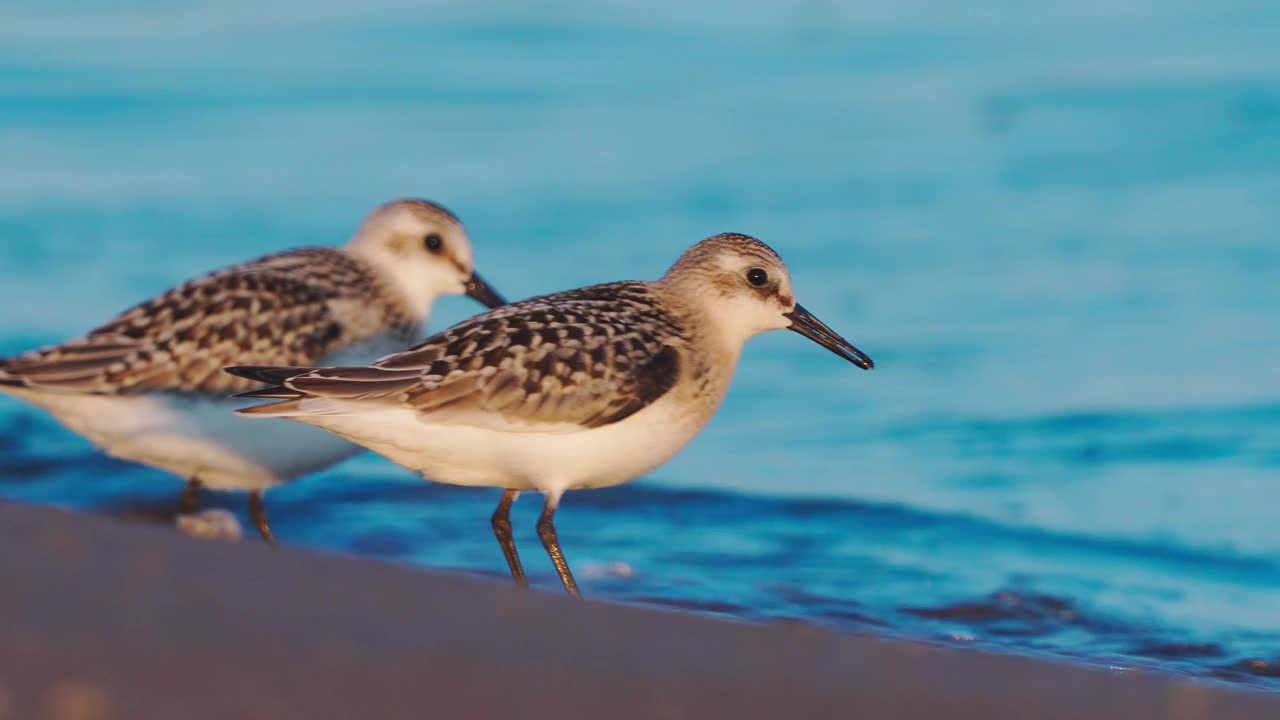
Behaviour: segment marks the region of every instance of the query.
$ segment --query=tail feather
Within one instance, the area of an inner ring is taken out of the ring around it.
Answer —
[[[357,414],[368,410],[369,406],[363,403],[346,400],[305,396],[299,396],[265,404],[238,409],[236,413],[244,416],[294,418],[306,423],[308,418],[324,416],[339,416]]]
[[[239,377],[257,381],[270,385],[280,386],[290,379],[313,371],[316,368],[308,367],[245,366],[223,367],[224,372]]]
[[[37,392],[44,394],[66,394],[71,395],[94,394],[101,394],[95,384],[81,382],[77,383],[67,382],[52,385],[42,384],[24,375],[18,375],[8,374],[0,369],[0,390],[19,389]],[[82,381],[87,378],[78,378]]]
[[[244,392],[233,395],[234,398],[258,399],[293,399],[301,397],[302,393],[283,386],[270,386],[263,388]]]
[[[229,374],[267,384],[268,386],[234,395],[235,398],[277,400],[269,403],[238,409],[237,414],[249,416],[299,418],[326,415],[346,415],[361,411],[365,406],[359,401],[375,399],[406,390],[420,381],[420,371],[391,371],[372,366],[321,368],[250,366],[224,367]]]
[[[289,417],[301,414],[299,406],[302,398],[296,398],[237,409],[235,414],[245,416],[282,417]]]
[[[12,358],[0,358],[0,386],[22,386],[24,383],[19,379],[9,374],[7,370],[11,363]]]
[[[11,387],[20,388],[29,387],[29,384],[23,376],[12,374],[9,370],[13,363],[14,358],[0,358],[0,387]]]
[[[272,416],[280,414],[281,406],[294,407],[303,394],[284,385],[289,379],[313,371],[308,367],[242,366],[224,367],[224,372],[239,377],[263,383],[268,386],[233,395],[234,398],[257,399],[274,399],[282,401],[243,408],[236,411],[237,414],[249,416],[256,415]],[[282,413],[286,416],[291,413]]]

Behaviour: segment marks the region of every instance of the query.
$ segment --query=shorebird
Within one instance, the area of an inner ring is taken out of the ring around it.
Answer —
[[[199,277],[144,302],[81,337],[0,361],[0,391],[39,406],[112,456],[166,470],[186,479],[179,507],[184,516],[194,512],[200,488],[249,491],[250,516],[265,541],[275,543],[261,498],[264,491],[298,476],[330,466],[361,451],[359,447],[312,428],[283,424],[269,427],[245,421],[231,413],[239,404],[227,396],[256,386],[220,371],[227,365],[254,363],[305,365],[334,362],[368,362],[417,341],[434,301],[443,295],[464,293],[493,308],[505,301],[474,271],[470,241],[459,219],[443,207],[420,199],[401,199],[372,210],[346,245],[339,248],[302,248],[256,259]]]
[[[509,510],[521,491],[541,491],[546,499],[536,530],[568,594],[581,596],[557,538],[553,517],[565,491],[623,484],[656,468],[677,454],[711,419],[727,393],[745,342],[756,334],[787,327],[862,368],[873,368],[873,361],[796,302],[787,266],[769,246],[745,234],[720,234],[696,243],[659,280],[603,284],[534,298],[478,315],[431,337],[420,345],[367,366],[316,368],[231,367],[229,373],[275,386],[241,396],[277,400],[238,411],[247,416],[284,418],[320,427],[383,455],[429,479],[450,484],[495,487],[505,490],[490,521],[514,580],[528,585],[511,532]]]

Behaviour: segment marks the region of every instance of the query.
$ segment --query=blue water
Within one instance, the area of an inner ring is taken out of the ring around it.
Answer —
[[[409,193],[443,201],[468,222],[482,272],[510,297],[661,272],[689,243],[720,230],[753,232],[774,245],[791,265],[800,300],[877,359],[876,371],[864,374],[788,332],[752,341],[723,412],[681,457],[632,486],[571,494],[558,517],[562,541],[588,595],[770,621],[787,621],[1241,680],[1280,689],[1280,260],[1280,6],[1270,0],[986,1],[965,4],[762,2],[693,8],[668,0],[614,4],[364,2],[160,3],[125,0],[89,9],[72,3],[0,4],[0,353],[11,353],[82,332],[126,306],[193,274],[290,245],[341,242],[369,207]],[[267,496],[282,542],[501,576],[505,566],[487,525],[496,494],[430,485],[368,455]],[[0,399],[0,496],[154,518],[171,507],[180,483],[157,472],[110,461],[30,407]],[[553,591],[557,584],[532,532],[537,501],[523,499],[514,516],[534,581]],[[475,310],[468,300],[442,303],[441,325]],[[242,510],[242,498],[215,495],[211,502]]]

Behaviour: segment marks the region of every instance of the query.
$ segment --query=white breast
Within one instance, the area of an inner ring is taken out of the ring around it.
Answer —
[[[347,437],[432,480],[455,485],[491,486],[544,492],[556,496],[570,489],[610,486],[627,482],[667,462],[695,436],[705,422],[701,413],[692,413],[670,393],[648,407],[619,422],[597,428],[566,433],[513,432],[437,422],[410,409],[382,404],[343,403],[343,414],[298,416],[294,418]]]

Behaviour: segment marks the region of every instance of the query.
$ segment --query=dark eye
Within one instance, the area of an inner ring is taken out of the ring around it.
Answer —
[[[433,253],[436,253],[440,252],[443,246],[443,241],[440,235],[435,233],[432,233],[425,236],[424,243],[427,250]]]
[[[747,280],[752,286],[759,287],[763,287],[768,282],[769,278],[768,274],[764,269],[758,268],[753,268],[747,272]]]

